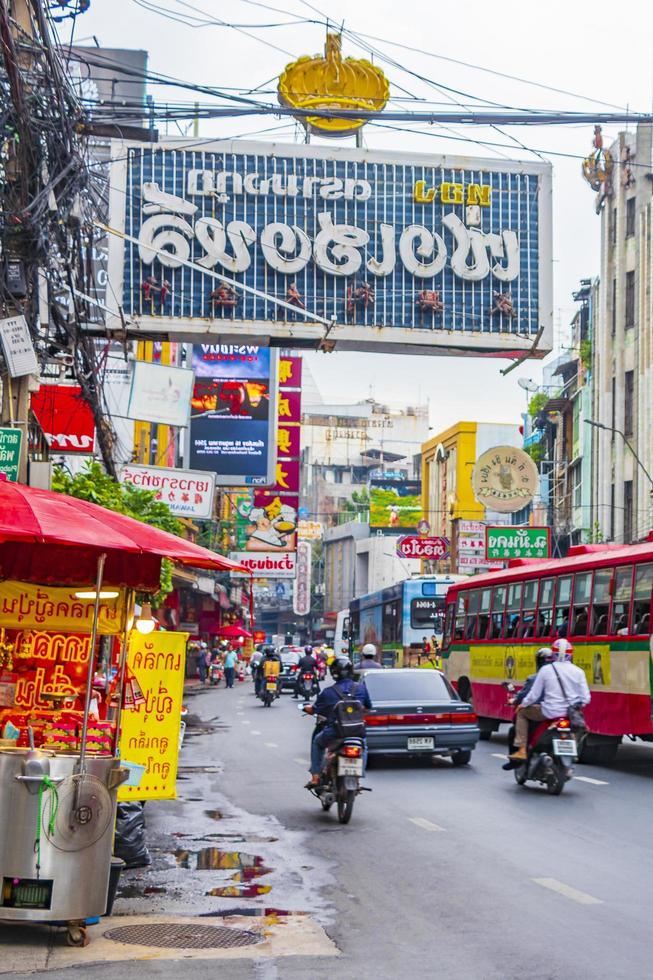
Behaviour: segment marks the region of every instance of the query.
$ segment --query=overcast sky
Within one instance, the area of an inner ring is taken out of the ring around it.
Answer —
[[[148,49],[150,70],[204,85],[260,90],[274,102],[274,80],[290,59],[323,51],[325,29],[320,14],[358,34],[375,35],[376,59],[389,77],[395,108],[420,108],[410,97],[455,108],[473,96],[514,107],[606,112],[616,108],[650,112],[652,97],[653,4],[644,0],[631,0],[622,28],[616,4],[598,0],[591,5],[550,0],[544,5],[505,0],[493,8],[479,0],[462,0],[447,6],[423,0],[404,5],[393,0],[310,0],[92,0],[90,11],[77,19],[75,40],[90,43],[93,34],[102,46]],[[372,148],[537,160],[517,144],[538,150],[553,163],[554,338],[564,345],[574,307],[571,294],[582,278],[598,274],[599,219],[594,212],[594,194],[580,176],[581,159],[590,149],[593,128],[589,126],[494,129],[477,127],[423,128],[420,133],[398,132],[376,126],[365,127],[365,145]],[[461,418],[515,422],[525,405],[525,393],[515,384],[518,377],[540,377],[540,365],[531,360],[504,379],[499,373],[506,361],[409,356],[405,354],[308,354],[317,383],[328,400],[356,400],[373,395],[384,402],[414,403],[418,397],[431,403],[431,424],[438,430]],[[258,135],[260,130],[275,128],[259,138],[293,141],[296,130],[286,121],[268,118],[200,123],[200,136]],[[194,98],[186,92],[150,87],[155,100]],[[343,55],[370,56],[352,40],[343,40]],[[624,126],[606,126],[603,133],[608,144]],[[378,59],[387,55],[413,75]],[[398,48],[396,43],[425,50],[429,55]],[[454,61],[494,70],[495,74],[458,64]],[[214,19],[237,25],[238,29],[217,23],[200,23]],[[504,144],[500,149],[476,144],[489,142]],[[453,141],[454,134],[475,142]],[[552,92],[527,81],[561,90]],[[500,76],[517,76],[522,82]]]

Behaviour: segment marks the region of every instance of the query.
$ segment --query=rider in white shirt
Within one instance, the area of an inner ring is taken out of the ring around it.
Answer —
[[[516,718],[514,743],[515,751],[510,755],[511,760],[523,761],[527,758],[528,724],[530,720],[539,721],[566,716],[570,706],[577,704],[587,705],[591,698],[584,671],[572,663],[573,647],[566,639],[556,640],[552,649],[545,648],[539,652],[547,662],[539,671],[532,687],[519,706]]]

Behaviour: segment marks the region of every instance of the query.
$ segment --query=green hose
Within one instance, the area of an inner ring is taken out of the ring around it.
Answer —
[[[45,790],[50,790],[52,794],[51,810],[47,828],[48,836],[53,837],[56,827],[56,821],[59,805],[58,791],[57,786],[48,776],[44,775],[39,786],[37,823],[35,843],[34,848],[36,855],[36,865],[37,879],[39,878],[41,853],[42,817],[43,797]]]

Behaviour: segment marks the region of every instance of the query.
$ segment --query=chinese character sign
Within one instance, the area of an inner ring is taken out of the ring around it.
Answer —
[[[118,793],[119,800],[175,799],[178,756],[187,633],[157,631],[145,636],[133,630],[130,635],[128,654],[128,669],[142,687],[145,703],[121,713],[120,752],[122,760],[144,766],[145,770],[138,786],[121,786]]]
[[[365,344],[379,349],[418,344],[434,353],[437,347],[505,352],[531,348],[534,335],[544,325],[543,349],[549,347],[552,315],[550,244],[551,204],[551,166],[546,163],[378,153],[361,150],[232,142],[197,145],[184,140],[184,145],[131,146],[117,156],[111,184],[123,188],[124,213],[112,221],[129,230],[133,241],[113,242],[123,257],[125,311],[140,317],[187,322],[212,320],[226,338],[261,336],[261,323],[278,337],[314,338],[317,325],[303,315],[308,310],[332,324],[331,338],[341,338],[352,348]],[[228,277],[227,283],[210,276],[210,270]]]

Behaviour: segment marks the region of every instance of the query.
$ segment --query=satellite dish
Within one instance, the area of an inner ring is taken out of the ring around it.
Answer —
[[[517,382],[520,387],[526,391],[532,393],[538,390],[539,386],[533,379],[525,378],[518,378]]]

